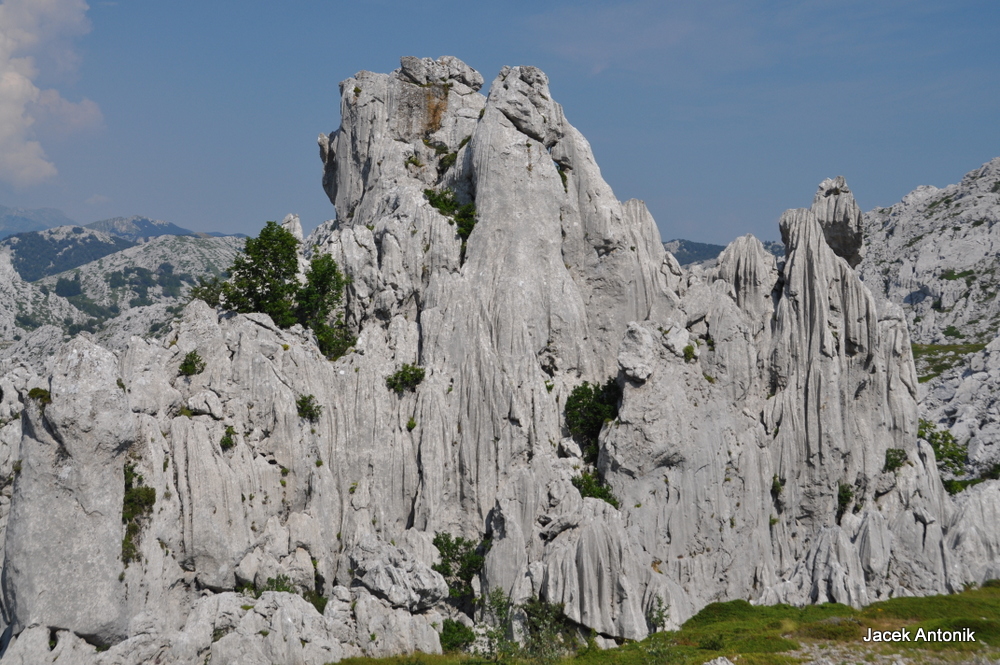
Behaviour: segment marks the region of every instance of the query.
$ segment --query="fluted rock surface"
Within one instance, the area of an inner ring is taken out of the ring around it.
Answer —
[[[333,363],[322,357],[309,330],[281,330],[262,314],[234,315],[192,301],[161,343],[133,337],[109,370],[105,361],[86,391],[57,390],[79,351],[111,358],[86,339],[74,341],[52,364],[52,410],[84,429],[83,403],[99,388],[113,422],[134,432],[103,444],[128,460],[156,492],[156,506],[141,524],[135,561],[123,564],[120,504],[105,506],[100,518],[117,528],[102,537],[99,600],[115,606],[99,630],[75,615],[50,616],[21,604],[36,582],[50,584],[73,566],[63,561],[54,573],[24,557],[26,546],[48,541],[53,553],[73,558],[58,542],[27,532],[28,518],[44,508],[59,525],[72,518],[89,484],[59,492],[58,456],[15,480],[7,530],[3,608],[10,662],[163,663],[327,663],[349,656],[438,650],[442,620],[459,614],[438,571],[434,533],[493,540],[473,589],[563,603],[567,617],[604,639],[646,637],[661,606],[665,625],[674,626],[714,600],[862,603],[892,595],[945,591],[990,575],[997,530],[976,525],[997,506],[998,487],[986,485],[958,508],[943,494],[930,448],[916,440],[916,381],[903,314],[878,305],[850,266],[858,255],[856,206],[842,179],[823,184],[812,209],[787,212],[780,223],[788,254],[779,262],[752,236],[735,240],[712,267],[686,273],[663,248],[655,223],[640,201],[619,202],[601,177],[588,144],[551,98],[546,75],[532,67],[503,68],[484,98],[481,76],[456,58],[406,59],[393,74],[360,73],[341,84],[341,128],[319,140],[326,191],[339,214],[305,239],[306,254],[330,253],[351,279],[346,295],[347,320],[359,334],[353,350]],[[619,506],[581,494],[572,480],[589,466],[564,428],[563,410],[571,390],[584,381],[604,383],[611,376],[624,390],[618,418],[602,429],[597,467],[619,499]],[[45,448],[33,415],[0,430],[0,465]],[[0,415],[26,401],[29,388],[45,381],[21,365],[2,379],[19,395],[0,399]],[[472,231],[430,202],[446,189],[477,210]],[[405,364],[419,364],[427,374],[414,391],[390,391],[385,379]],[[104,451],[102,492],[120,501],[122,460]],[[895,472],[882,472],[887,448],[902,448],[909,463]],[[180,376],[179,363],[193,350],[206,362],[203,372]],[[296,402],[312,395],[322,410],[301,416]],[[287,590],[328,599],[323,612]],[[237,590],[272,587],[258,598]],[[84,639],[113,646],[100,654]]]

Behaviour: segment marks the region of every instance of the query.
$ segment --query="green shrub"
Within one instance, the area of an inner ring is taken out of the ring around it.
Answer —
[[[407,390],[413,392],[422,381],[425,375],[425,370],[418,366],[404,363],[398,371],[386,378],[386,386],[400,395]]]
[[[486,555],[490,548],[490,542],[487,538],[479,542],[459,537],[453,538],[449,533],[437,532],[432,543],[439,551],[441,562],[431,568],[441,574],[448,583],[451,598],[471,600],[473,593],[471,582],[481,571]]]
[[[235,429],[231,426],[227,426],[224,434],[220,441],[220,446],[223,451],[227,451],[235,446],[235,441],[234,437],[235,433]]]
[[[318,592],[313,590],[308,590],[302,593],[302,597],[313,605],[320,614],[322,615],[328,602],[327,598],[323,596]]]
[[[438,163],[438,172],[439,176],[444,174],[448,169],[455,165],[457,158],[457,152],[452,152],[441,157]]]
[[[775,474],[772,479],[772,483],[770,492],[773,500],[777,501],[779,497],[783,490],[784,482]]]
[[[300,284],[298,277],[298,240],[288,231],[273,221],[269,221],[258,237],[247,239],[244,251],[236,257],[229,271],[233,280],[222,285],[222,300],[226,307],[241,313],[259,312],[268,314],[279,328],[287,328],[297,323],[314,331],[321,352],[329,359],[334,360],[342,355],[353,345],[355,340],[344,320],[343,312],[338,312],[343,299],[343,292],[350,279],[342,274],[337,264],[329,254],[315,255],[305,275],[305,284]]]
[[[179,367],[179,375],[188,376],[199,374],[205,369],[206,365],[196,350],[194,350],[186,354]]]
[[[949,325],[943,330],[943,334],[947,337],[958,338],[963,338],[966,336],[960,332],[954,325]]]
[[[584,472],[582,474],[571,479],[572,484],[577,488],[582,496],[600,499],[610,504],[615,508],[619,508],[619,501],[611,491],[609,487],[595,474]]]
[[[952,280],[963,279],[975,275],[975,270],[968,270],[956,273],[954,269],[948,268],[939,275],[941,279],[952,281]]]
[[[476,223],[476,209],[474,203],[459,204],[454,192],[448,188],[438,192],[431,189],[425,189],[424,193],[429,203],[443,215],[449,218],[450,223],[455,223],[458,227],[458,233],[463,242],[467,240]]]
[[[301,395],[296,399],[297,412],[299,417],[314,423],[318,421],[322,413],[323,407],[316,402],[314,396],[310,395]]]
[[[614,379],[610,379],[602,386],[586,382],[574,388],[567,399],[565,409],[565,415],[567,428],[572,436],[580,444],[586,463],[595,464],[598,456],[598,438],[605,422],[615,419],[618,414],[618,407],[622,393]]]
[[[838,486],[838,492],[837,496],[838,502],[837,517],[838,523],[854,497],[853,487],[849,484],[841,483]]]
[[[414,418],[410,417],[408,420],[407,425],[406,424],[407,431],[411,431],[415,428],[417,424]]]
[[[472,629],[450,618],[446,618],[443,623],[440,639],[442,651],[446,653],[463,651],[473,644],[475,640],[475,634]]]
[[[947,429],[938,430],[934,423],[920,418],[918,428],[918,437],[930,444],[935,453],[938,469],[943,472],[947,471],[956,475],[964,473],[967,460],[967,446],[961,445]]]
[[[883,472],[893,472],[902,467],[907,460],[906,452],[902,449],[896,448],[891,448],[886,450]]]
[[[29,390],[28,398],[38,401],[41,409],[43,412],[46,405],[51,404],[52,401],[50,392],[46,389],[38,387]]]
[[[554,663],[569,654],[575,645],[573,625],[565,615],[563,603],[551,603],[533,596],[532,598],[519,606],[525,616],[524,628],[525,632],[525,641],[522,648],[523,654],[533,661],[543,663]]]
[[[691,363],[696,359],[695,352],[695,347],[689,344],[683,348],[683,356],[686,363]]]
[[[126,567],[132,562],[138,560],[138,542],[142,522],[151,512],[156,500],[155,488],[143,486],[144,479],[141,474],[136,473],[134,465],[126,463],[124,467],[124,495],[122,513],[122,521],[126,528],[122,544],[122,561]]]
[[[257,590],[256,594],[258,598],[267,591],[295,593],[295,590],[291,583],[290,579],[284,575],[279,575],[275,578],[268,578],[264,586]]]

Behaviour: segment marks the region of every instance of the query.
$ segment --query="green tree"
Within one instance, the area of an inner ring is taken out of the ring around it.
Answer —
[[[241,313],[258,312],[267,313],[279,327],[286,328],[298,323],[314,331],[320,351],[331,360],[342,356],[356,341],[346,324],[342,312],[336,311],[342,306],[343,290],[350,280],[345,277],[332,257],[324,254],[313,258],[305,276],[305,284],[300,284],[298,278],[298,240],[288,231],[273,221],[268,221],[258,238],[247,239],[244,252],[236,257],[230,271],[233,279],[222,286],[222,299],[226,307]],[[214,284],[207,280],[191,291],[194,297],[201,297],[211,304]]]
[[[236,255],[231,271],[232,279],[223,289],[225,303],[228,308],[241,313],[261,312],[269,315],[278,327],[286,328],[296,324],[296,298],[299,289],[297,253],[298,241],[291,233],[273,221],[268,221],[257,238],[247,238],[243,253]]]
[[[345,324],[342,312],[333,313],[341,307],[344,289],[349,282],[330,255],[323,254],[313,258],[306,274],[306,283],[298,289],[296,297],[296,317],[298,322],[314,331],[320,351],[327,357],[336,358],[342,356],[356,341]]]

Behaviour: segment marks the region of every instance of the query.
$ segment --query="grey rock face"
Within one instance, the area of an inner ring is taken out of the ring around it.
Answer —
[[[23,416],[20,469],[16,475],[6,536],[3,581],[5,621],[15,633],[37,625],[69,630],[107,645],[127,635],[123,585],[119,582],[122,528],[121,515],[124,486],[121,459],[137,435],[125,393],[116,385],[117,363],[112,353],[81,338],[66,345],[56,362],[49,384],[51,403],[29,398]]]
[[[371,536],[351,548],[348,555],[357,581],[375,595],[386,600],[394,607],[403,608],[411,612],[417,612],[431,608],[447,597],[449,592],[447,584],[441,575],[413,558],[406,550],[388,545]]]
[[[832,179],[826,179],[819,185],[812,208],[823,230],[827,243],[834,253],[843,258],[854,268],[860,263],[863,257],[863,228],[862,213],[842,175]]]

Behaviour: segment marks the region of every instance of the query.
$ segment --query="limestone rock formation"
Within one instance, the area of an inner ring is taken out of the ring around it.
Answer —
[[[0,428],[0,470],[15,474],[9,505],[0,494],[0,525],[6,525],[2,607],[4,662],[162,663],[327,663],[347,656],[439,651],[443,619],[480,620],[450,596],[434,534],[447,533],[481,545],[486,562],[469,585],[474,593],[501,592],[517,604],[534,597],[563,604],[566,616],[607,644],[675,626],[712,601],[742,598],[759,601],[864,603],[891,596],[949,591],[993,575],[997,530],[981,525],[1000,503],[1000,483],[985,483],[956,504],[943,491],[930,446],[917,440],[917,384],[904,314],[877,301],[851,267],[859,256],[856,206],[842,179],[824,183],[813,209],[786,212],[780,223],[787,253],[780,261],[749,235],[730,244],[714,264],[685,272],[663,247],[655,223],[641,201],[618,202],[600,174],[589,146],[551,97],[546,76],[534,67],[503,68],[484,98],[481,75],[453,57],[404,60],[393,74],[359,73],[341,84],[341,128],[319,140],[324,187],[339,216],[305,238],[303,260],[319,252],[332,254],[347,276],[346,318],[359,337],[350,352],[331,363],[303,327],[280,329],[264,314],[230,314],[193,300],[161,340],[133,336],[116,355],[84,336],[63,347],[48,365],[6,363],[0,417],[27,408],[27,415]],[[601,430],[596,462],[568,435],[563,412],[574,386],[611,379],[624,391],[616,418]],[[86,531],[98,542],[79,543],[100,560],[87,579],[97,590],[63,608],[53,608],[48,592],[83,564],[60,543],[76,543]],[[122,511],[125,463],[134,482],[156,493],[152,508],[131,519]],[[425,378],[410,390],[391,390],[386,380],[406,363],[422,366]],[[585,489],[584,473],[603,478],[606,502]],[[202,371],[180,373],[181,361],[194,352],[205,362]],[[907,463],[887,471],[886,451],[901,449]],[[41,408],[30,389],[48,385],[52,402]],[[57,528],[39,533],[29,526],[41,518]]]
[[[922,185],[891,207],[875,209],[865,215],[865,231],[868,254],[858,269],[878,300],[898,304],[906,317],[915,346],[917,371],[921,382],[920,415],[940,428],[949,429],[958,442],[969,447],[970,472],[973,476],[1000,462],[997,436],[1000,419],[994,394],[1000,379],[996,358],[996,340],[1000,325],[1000,302],[997,298],[1000,238],[1000,157],[966,174],[961,182],[940,189]]]

